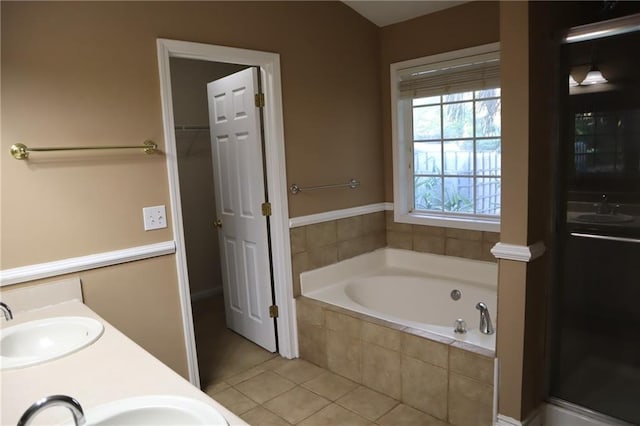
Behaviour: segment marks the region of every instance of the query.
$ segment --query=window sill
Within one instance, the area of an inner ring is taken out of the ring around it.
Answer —
[[[500,223],[499,219],[464,218],[432,215],[423,213],[401,213],[396,210],[394,213],[394,222],[403,223],[441,227],[493,232],[500,232]]]

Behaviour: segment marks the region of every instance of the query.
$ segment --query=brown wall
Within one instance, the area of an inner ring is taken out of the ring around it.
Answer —
[[[500,9],[501,54],[502,122],[502,197],[501,242],[527,246],[529,147],[529,23],[528,4],[524,2],[502,3]],[[498,413],[517,419],[523,419],[525,414],[523,410],[525,320],[527,280],[527,263],[507,260],[499,260],[498,315],[499,319],[496,350],[500,364],[499,401]]]
[[[112,266],[5,287],[0,292],[0,298],[3,290],[36,285],[76,277],[80,279],[84,301],[91,309],[134,341],[184,377],[188,377],[186,353],[183,348],[184,341],[180,311],[177,307],[178,293],[176,282],[175,260],[172,254],[145,260]]]
[[[161,110],[156,47],[156,38],[186,40],[280,53],[288,182],[309,185],[341,182],[355,176],[363,183],[357,191],[332,191],[289,197],[291,217],[383,201],[382,145],[380,136],[378,28],[340,2],[3,2],[1,36],[2,144],[1,149],[1,265],[4,269],[171,240],[171,229],[143,232],[141,207],[169,203],[165,157],[161,154],[149,156],[134,152],[37,153],[28,162],[13,160],[8,154],[11,144],[21,141],[32,146],[138,144],[149,137],[163,146]],[[163,275],[171,291],[146,293],[147,304],[168,307],[158,322],[148,316],[145,309],[107,312],[104,316],[130,334],[138,327],[146,328],[150,336],[167,329],[162,341],[174,343],[153,349],[153,353],[184,373],[184,350],[181,331],[175,327],[179,312],[174,265]],[[112,300],[126,300],[134,290],[118,282],[127,266],[104,269],[104,278],[94,285],[97,296],[86,299],[90,307],[100,307],[107,296]],[[156,281],[152,273],[137,274],[137,285],[151,287]]]
[[[3,268],[172,239],[170,230],[146,233],[141,229],[141,207],[168,202],[164,157],[126,154],[34,155],[29,163],[15,161],[5,154],[11,144],[21,140],[34,146],[123,143],[135,144],[149,137],[163,144],[155,38],[162,37],[278,52],[281,58],[288,181],[309,185],[359,178],[363,185],[356,191],[333,191],[290,197],[290,214],[296,216],[382,201],[377,28],[340,2],[247,3],[201,2],[2,2],[2,93],[3,129],[2,170],[3,224],[23,224],[3,227]]]
[[[546,234],[546,221],[528,221],[541,193],[528,175],[532,159],[539,163],[543,150],[531,150],[530,140],[528,4],[515,2],[473,2],[380,30],[340,2],[70,2],[3,2],[2,6],[2,65],[1,228],[1,269],[171,240],[171,229],[143,232],[140,208],[169,202],[165,160],[163,155],[146,156],[135,153],[34,154],[30,162],[15,161],[8,156],[9,145],[19,141],[38,146],[110,144],[137,144],[148,137],[163,144],[156,48],[157,37],[201,42],[275,52],[281,55],[288,182],[309,185],[343,182],[355,176],[363,183],[357,191],[325,191],[288,197],[291,217],[393,200],[389,80],[389,63],[493,42],[502,41],[504,79],[503,194],[503,242],[525,245]],[[183,375],[186,371],[173,255],[160,258],[81,273],[87,304]],[[498,356],[504,358],[499,411],[517,419],[527,414],[539,389],[522,368],[540,363],[523,359],[527,344],[538,348],[540,333],[525,331],[525,317],[539,307],[540,296],[531,285],[545,280],[543,272],[509,260],[500,264]]]
[[[501,241],[512,244],[527,245],[542,241],[546,247],[545,255],[529,263],[499,260],[498,314],[500,325],[497,340],[497,352],[501,369],[499,412],[514,418],[523,420],[532,415],[546,396],[546,372],[545,362],[548,298],[552,277],[553,238],[554,156],[557,139],[555,118],[558,114],[556,70],[559,46],[554,38],[558,33],[559,8],[548,2],[506,2],[501,4],[500,14],[503,120],[502,138],[503,166]]]
[[[380,63],[382,102],[382,136],[384,151],[385,189],[385,201],[393,202],[393,177],[390,88],[390,64],[402,61],[500,41],[499,24],[499,2],[474,1],[466,4],[396,24],[380,28]]]

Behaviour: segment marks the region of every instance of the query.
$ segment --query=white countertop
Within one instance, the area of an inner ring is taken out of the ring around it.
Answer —
[[[2,328],[31,320],[59,316],[85,316],[100,320],[104,325],[104,333],[95,343],[68,356],[41,364],[19,369],[1,370],[0,425],[15,425],[26,409],[34,402],[43,397],[56,394],[63,394],[76,398],[86,412],[97,405],[116,400],[140,395],[172,395],[190,397],[204,402],[214,407],[226,418],[230,425],[246,425],[246,423],[158,360],[100,317],[79,301],[70,301],[36,310],[19,312],[11,322],[2,321]],[[70,417],[68,410],[53,408],[36,415],[33,425],[55,424]]]

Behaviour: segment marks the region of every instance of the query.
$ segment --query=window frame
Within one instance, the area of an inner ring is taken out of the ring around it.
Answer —
[[[460,216],[437,212],[413,211],[414,178],[412,169],[408,166],[413,162],[412,98],[406,99],[401,98],[398,84],[401,73],[408,68],[423,66],[433,63],[452,60],[463,57],[499,51],[501,43],[493,43],[484,45],[390,64],[392,144],[393,166],[394,218],[395,222],[423,225],[496,232],[500,232],[500,217],[495,218],[470,215]]]

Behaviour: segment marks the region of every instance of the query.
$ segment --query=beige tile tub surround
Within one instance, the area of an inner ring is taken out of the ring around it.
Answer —
[[[356,216],[292,228],[290,232],[294,296],[300,296],[300,273],[332,264],[384,247],[403,249],[426,253],[439,254],[495,262],[495,258],[489,251],[499,241],[500,233],[467,230],[398,223],[393,220],[393,211],[385,211]]]
[[[292,228],[290,234],[294,289],[293,287],[294,297],[301,294],[299,276],[301,272],[319,268],[372,251],[386,246],[386,236],[384,211],[351,217]]]
[[[332,381],[342,376],[405,404],[403,415],[419,417],[422,412],[454,426],[472,426],[491,425],[492,419],[494,352],[410,328],[397,325],[301,296],[297,298],[297,316],[301,358],[326,368],[334,374]],[[366,418],[368,413],[356,411],[358,407],[345,405],[349,402],[338,399],[338,404],[357,412]]]
[[[396,248],[436,254],[446,255],[486,261],[496,261],[495,257],[490,253],[490,249],[500,240],[500,234],[493,232],[478,231],[420,225],[416,225],[394,222],[394,211],[385,211],[387,247]]]

